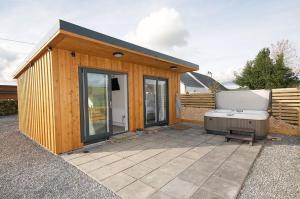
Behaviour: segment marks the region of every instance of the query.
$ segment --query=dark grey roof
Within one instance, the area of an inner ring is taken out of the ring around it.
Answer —
[[[106,35],[86,28],[77,25],[61,20],[59,20],[59,25],[60,29],[80,35],[88,37],[94,39],[107,43],[124,48],[138,52],[168,61],[176,63],[181,65],[185,65],[193,68],[197,71],[200,67],[196,64],[180,59],[164,54],[145,48],[125,41]]]
[[[196,70],[200,67],[196,64],[180,59],[161,53],[127,42],[107,35],[85,28],[72,23],[61,20],[59,20],[58,23],[53,26],[48,33],[35,47],[29,54],[24,61],[24,62],[16,71],[14,75],[15,79],[19,74],[34,57],[37,52],[47,44],[60,30],[62,30],[73,33],[103,42],[133,51],[141,53],[146,55],[177,64],[186,66]]]
[[[204,86],[199,83],[193,78],[189,75],[189,74],[185,73],[181,75],[181,81],[185,86],[194,87],[200,88],[204,88]]]
[[[220,90],[229,90],[226,88],[221,84],[212,78],[208,76],[198,73],[194,72],[191,72],[192,75],[199,81],[207,87],[210,88],[213,84],[215,81],[217,85],[219,85]]]

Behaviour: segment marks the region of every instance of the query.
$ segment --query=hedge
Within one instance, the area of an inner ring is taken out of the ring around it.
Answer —
[[[18,105],[17,100],[0,100],[0,116],[10,115],[13,114],[17,114],[18,112]]]

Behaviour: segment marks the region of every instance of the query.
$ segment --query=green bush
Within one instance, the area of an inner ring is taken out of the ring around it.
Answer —
[[[0,116],[10,115],[13,114],[17,114],[18,112],[18,104],[16,100],[3,100],[1,101],[0,102]]]

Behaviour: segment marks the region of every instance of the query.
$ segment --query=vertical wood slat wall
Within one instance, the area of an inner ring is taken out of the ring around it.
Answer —
[[[20,131],[46,148],[55,153],[57,153],[56,143],[54,109],[53,96],[54,98],[53,88],[52,65],[52,52],[47,52],[42,56],[18,78],[18,95],[19,117],[19,125]]]
[[[144,128],[143,85],[143,76],[146,75],[167,78],[169,83],[169,123],[172,124],[177,122],[176,115],[175,99],[176,95],[179,91],[180,73],[172,71],[155,68],[143,65],[104,58],[75,52],[75,57],[71,57],[71,51],[61,49],[53,48],[53,70],[54,81],[55,101],[55,115],[57,136],[57,152],[64,152],[81,147],[80,122],[79,79],[78,72],[79,66],[103,70],[126,73],[128,76],[128,92],[129,102],[128,106],[129,120],[129,130],[134,132],[136,128]]]
[[[117,72],[122,72],[128,74],[128,93],[129,101],[128,105],[129,123],[129,130],[134,132],[136,128],[144,128],[143,79],[143,75],[161,77],[168,79],[169,87],[169,124],[177,123],[175,101],[176,95],[179,91],[180,73],[173,71],[156,68],[143,65],[105,58],[82,54],[75,52],[76,56],[72,57],[70,51],[54,48],[51,52],[47,52],[40,58],[27,70],[18,78],[19,107],[20,129],[22,132],[53,152],[58,153],[66,152],[74,149],[82,147],[80,129],[80,112],[79,79],[78,71],[79,66]]]

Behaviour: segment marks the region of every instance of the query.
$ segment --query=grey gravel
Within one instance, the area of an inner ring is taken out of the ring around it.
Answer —
[[[0,117],[0,198],[120,198],[111,191],[98,183],[59,157],[50,153],[17,131],[18,119],[16,114],[11,116]],[[252,168],[238,197],[239,199],[258,198],[300,198],[300,137],[291,136],[273,135],[281,139],[274,141],[268,140]]]
[[[62,159],[62,158],[47,151],[43,148],[33,142],[28,138],[17,131],[17,116],[0,117],[0,198],[119,198],[118,196],[108,189],[86,175]]]
[[[18,115],[11,115],[7,116],[0,116],[0,133],[11,131],[11,130],[14,131],[18,130]]]
[[[300,198],[300,137],[292,136],[274,135],[272,136],[280,138],[276,141],[267,140],[265,145],[260,155],[257,159],[246,180],[238,198],[242,199],[255,198],[261,199],[272,198]]]

